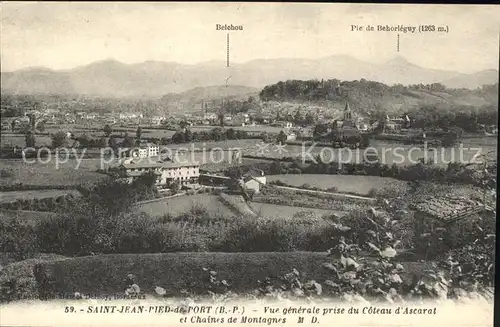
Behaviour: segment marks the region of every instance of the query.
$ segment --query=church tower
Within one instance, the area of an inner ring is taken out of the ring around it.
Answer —
[[[344,113],[344,121],[348,121],[352,120],[352,115],[350,107],[348,101],[346,101],[346,103]]]
[[[355,124],[352,118],[352,114],[350,106],[347,100],[346,103],[343,116],[343,126],[355,127]]]

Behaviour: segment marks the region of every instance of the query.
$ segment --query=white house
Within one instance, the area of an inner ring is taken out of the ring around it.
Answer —
[[[266,185],[266,176],[265,176],[263,171],[259,171],[257,172],[253,171],[248,174],[246,174],[243,178],[244,187],[248,190],[253,190],[256,194],[260,193],[260,188],[262,185]]]
[[[286,135],[286,140],[289,141],[295,141],[297,138],[297,134],[294,132],[289,132],[285,133]]]
[[[127,178],[131,182],[135,179],[147,173],[153,173],[156,177],[156,185],[162,187],[171,188],[174,184],[174,182],[178,182],[180,186],[190,185],[198,183],[200,173],[199,170],[199,164],[197,163],[185,161],[181,162],[176,162],[169,160],[161,160],[153,161],[142,158],[131,158],[123,162],[117,169],[117,171],[120,177]]]

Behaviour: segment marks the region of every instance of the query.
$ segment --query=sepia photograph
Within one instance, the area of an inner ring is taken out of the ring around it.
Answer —
[[[218,2],[89,2],[1,1],[0,288],[0,326],[205,326],[228,325],[277,326],[389,326],[494,327],[500,27],[500,6],[488,5],[430,4]]]

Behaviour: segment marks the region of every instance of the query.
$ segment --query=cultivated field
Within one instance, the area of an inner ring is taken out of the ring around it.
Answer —
[[[269,126],[270,125],[256,125],[254,126],[226,126],[223,128],[227,129],[231,128],[235,130],[258,133],[278,133],[283,130],[292,130],[296,127],[289,128]],[[201,126],[197,125],[192,127],[191,126],[191,131],[207,131],[218,126]],[[313,129],[309,127],[303,129],[306,135]]]
[[[3,133],[3,131],[0,140],[1,146],[13,146],[24,147],[26,146],[26,142],[25,137],[23,134],[15,134]],[[50,146],[52,141],[51,140],[50,136],[44,135],[36,135],[36,146]]]
[[[2,192],[0,195],[0,203],[5,202],[11,202],[20,199],[34,199],[53,198],[64,195],[72,194],[76,196],[80,195],[79,191],[73,190],[69,190],[47,189],[42,190],[34,190],[18,191],[14,191]]]
[[[219,200],[219,195],[199,194],[197,195],[185,196],[181,196],[169,199],[138,205],[136,210],[146,213],[151,216],[161,216],[169,214],[174,216],[182,214],[189,211],[194,208],[203,208],[212,214],[215,214],[223,216],[231,217],[235,215],[228,206]]]
[[[0,160],[0,170],[5,172],[0,179],[0,185],[4,185],[21,183],[27,185],[40,185],[49,187],[52,185],[77,185],[102,180],[108,177],[95,171],[100,167],[100,159],[83,159],[79,167],[77,160],[71,159],[64,163],[57,165],[54,158],[47,163],[31,163],[25,162],[21,159],[6,159]]]
[[[312,219],[316,218],[320,218],[324,216],[335,214],[342,216],[344,213],[340,211],[328,210],[309,208],[298,207],[292,206],[271,204],[265,203],[253,202],[249,204],[252,209],[258,216],[268,218],[284,219],[288,220],[297,218],[298,217],[309,217]]]
[[[379,190],[385,188],[407,188],[407,182],[386,177],[370,176],[344,175],[314,174],[291,174],[287,175],[271,175],[267,176],[268,182],[279,180],[287,184],[298,187],[308,183],[312,187],[317,187],[325,190],[329,188],[336,187],[339,192],[352,193],[362,195],[367,195],[371,189]]]

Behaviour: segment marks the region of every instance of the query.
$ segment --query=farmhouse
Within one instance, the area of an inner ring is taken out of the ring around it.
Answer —
[[[266,176],[265,176],[263,171],[251,171],[243,177],[243,181],[244,189],[251,190],[253,190],[256,194],[260,193],[260,189],[261,185],[265,185],[266,183]]]
[[[172,188],[177,181],[179,186],[189,186],[194,184],[198,184],[199,174],[199,164],[191,162],[175,162],[171,160],[159,160],[155,162],[141,158],[136,159],[132,158],[125,161],[116,169],[119,177],[125,178],[130,182],[143,175],[149,173],[156,175],[156,185],[165,188]]]

